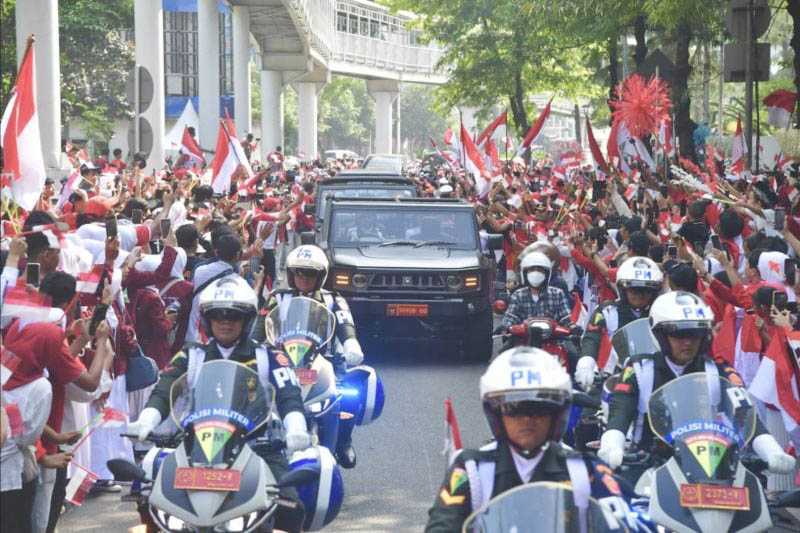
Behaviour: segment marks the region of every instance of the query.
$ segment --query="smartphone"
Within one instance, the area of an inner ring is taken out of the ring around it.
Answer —
[[[161,241],[155,240],[153,241],[149,241],[149,244],[150,250],[152,254],[157,254],[161,253],[162,250]]]
[[[785,208],[776,208],[774,211],[774,229],[777,231],[783,231],[785,227]]]
[[[718,235],[717,236],[716,234],[711,236],[712,246],[715,249],[719,250],[723,250],[722,244]]]
[[[141,209],[133,209],[132,212],[132,222],[135,224],[141,224],[143,220],[143,210]]]
[[[677,246],[673,245],[669,245],[668,248],[668,256],[673,259],[677,259],[678,253],[678,251]]]
[[[89,325],[89,329],[88,331],[89,335],[93,337],[95,335],[97,327],[104,318],[108,308],[104,305],[96,305]]]
[[[40,278],[40,263],[27,263],[26,270],[26,283],[35,287],[39,288]]]
[[[171,220],[167,218],[165,218],[160,220],[160,227],[161,235],[162,239],[167,237],[169,235],[171,227]]]
[[[772,294],[772,306],[781,311],[785,310],[788,306],[788,295],[784,291],[780,290],[775,290]]]
[[[107,239],[117,238],[118,232],[117,220],[115,216],[110,217],[106,218],[105,224],[106,230],[106,235]]]

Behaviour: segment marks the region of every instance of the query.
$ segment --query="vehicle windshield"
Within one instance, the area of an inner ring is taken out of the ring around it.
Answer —
[[[397,156],[372,156],[365,161],[364,168],[390,170],[402,170],[403,162],[401,157]]]
[[[256,372],[243,364],[226,360],[215,360],[202,364],[192,387],[187,387],[187,373],[173,384],[170,396],[171,414],[177,425],[195,437],[191,442],[190,455],[193,463],[213,464],[227,461],[229,448],[236,440],[231,437],[251,435],[266,422],[273,400],[273,391],[270,385],[266,390]]]
[[[474,249],[478,248],[475,216],[472,211],[463,209],[455,210],[439,205],[428,208],[415,208],[410,206],[364,207],[336,207],[331,219],[329,241],[333,246],[346,247],[354,247],[371,245],[394,246],[402,245],[413,246],[441,245],[457,249]]]
[[[524,531],[534,533],[582,533],[623,532],[627,530],[614,516],[611,512],[593,499],[589,498],[585,524],[581,524],[580,512],[573,500],[573,491],[567,486],[562,484],[547,482],[522,485],[505,492],[491,500],[488,504],[467,518],[462,531],[479,533],[505,533],[511,531]]]
[[[293,297],[289,299],[284,299],[270,311],[265,321],[265,327],[266,339],[269,344],[283,349],[290,358],[295,366],[301,366],[305,361],[306,356],[310,356],[330,342],[335,331],[335,318],[333,314],[324,304],[305,297]]]
[[[627,360],[631,357],[651,355],[661,352],[660,345],[652,332],[648,318],[641,318],[633,321],[616,331],[612,338],[612,344],[617,355],[620,365],[624,365]]]
[[[411,198],[416,195],[416,189],[412,186],[398,187],[376,186],[354,186],[343,188],[321,188],[318,201],[316,214],[318,219],[323,220],[325,216],[326,202],[328,198],[365,198],[382,199]]]
[[[741,450],[753,436],[756,423],[756,416],[752,401],[741,383],[737,385],[723,378],[716,376],[710,377],[705,373],[692,373],[680,377],[669,382],[654,392],[649,401],[649,422],[654,433],[665,442],[672,446],[677,439],[691,445],[696,440],[703,443],[712,442],[726,448],[735,442]]]

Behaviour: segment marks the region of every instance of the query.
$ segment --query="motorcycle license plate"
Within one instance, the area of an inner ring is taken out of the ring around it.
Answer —
[[[428,304],[387,304],[386,309],[386,315],[389,317],[427,317],[429,314],[429,308]]]
[[[206,491],[238,491],[240,487],[241,477],[241,471],[230,469],[195,468],[183,467],[176,469],[174,485],[175,489]]]
[[[696,484],[682,484],[680,487],[680,504],[684,507],[713,509],[736,510],[750,510],[749,490],[745,487],[733,487],[712,485]]]
[[[316,383],[318,375],[316,369],[296,368],[295,373],[301,385],[310,385]]]

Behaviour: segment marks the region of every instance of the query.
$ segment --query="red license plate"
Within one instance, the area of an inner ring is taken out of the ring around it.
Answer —
[[[241,475],[241,471],[229,469],[195,468],[182,467],[176,469],[174,485],[174,489],[209,491],[238,491],[240,487]]]
[[[680,505],[686,507],[731,510],[750,510],[749,490],[745,487],[736,487],[696,484],[682,484],[680,488]]]
[[[386,315],[390,317],[427,317],[429,314],[429,308],[428,304],[387,304],[386,309]]]
[[[299,368],[294,370],[296,374],[301,385],[309,385],[313,384],[317,382],[317,370],[313,369]]]

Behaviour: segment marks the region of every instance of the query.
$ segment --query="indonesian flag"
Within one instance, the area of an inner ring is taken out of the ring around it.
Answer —
[[[732,165],[731,169],[733,173],[737,174],[742,172],[744,170],[746,161],[745,161],[748,150],[744,138],[742,130],[741,118],[739,117],[737,120],[736,132],[733,140],[732,149]]]
[[[24,419],[17,403],[9,403],[4,406],[7,417],[9,426],[10,436],[17,437],[24,433],[25,427]]]
[[[507,124],[507,111],[504,111],[489,124],[478,136],[475,142],[479,146],[492,136],[497,128],[501,125]]]
[[[630,203],[637,194],[639,188],[639,184],[635,183],[629,184],[624,193],[625,197]]]
[[[59,197],[57,208],[61,209],[68,200],[70,196],[74,191],[81,178],[80,169],[75,168],[68,177],[66,182],[62,188]]]
[[[500,175],[502,171],[502,166],[494,139],[488,138],[483,146],[485,154],[485,162],[490,171],[493,176]]]
[[[785,427],[794,442],[800,442],[800,393],[798,389],[798,383],[800,379],[796,370],[798,358],[800,351],[800,332],[793,331],[786,333],[782,330],[777,334],[773,336],[761,361],[755,376],[749,387],[749,392],[755,397],[766,403],[776,407],[780,410]]]
[[[452,146],[455,140],[452,128],[448,127],[445,131],[444,136],[444,141],[445,145],[450,146]]]
[[[587,308],[582,302],[580,298],[576,294],[575,301],[570,317],[572,323],[584,330],[585,330],[590,318]]]
[[[98,264],[93,266],[91,271],[78,274],[76,284],[76,292],[80,294],[95,295],[104,272],[104,264]]]
[[[243,169],[251,179],[254,175],[240,144],[224,121],[221,121],[217,140],[215,156],[211,163],[212,171],[212,188],[215,193],[227,195],[231,185],[232,177]]]
[[[6,383],[21,362],[21,359],[12,352],[0,346],[0,389]]]
[[[550,114],[551,110],[552,96],[550,100],[546,105],[533,125],[529,129],[524,138],[516,153],[516,156],[522,156],[527,150],[540,133],[545,122]]]
[[[594,135],[588,115],[586,119],[587,136],[590,150],[596,166],[605,174],[609,174],[609,169]]]
[[[673,128],[671,119],[662,120],[659,130],[659,142],[667,155],[672,156],[675,152],[673,142]]]
[[[452,463],[458,451],[462,449],[462,442],[458,422],[454,410],[451,399],[447,398],[444,402],[445,408],[445,445],[442,453],[448,457],[448,466]]]
[[[109,407],[105,407],[100,415],[101,417],[99,424],[107,428],[124,427],[128,422],[128,417],[120,411]]]
[[[64,238],[63,233],[54,222],[53,224],[41,225],[33,226],[30,231],[24,233],[21,235],[28,235],[36,233],[42,233],[47,238],[49,247],[55,249],[61,248]]]
[[[792,92],[784,89],[778,89],[767,96],[763,99],[763,103],[767,106],[768,112],[768,123],[773,126],[781,128],[788,128],[791,115],[795,109],[797,97],[797,93]]]
[[[514,141],[513,137],[509,136],[506,136],[501,139],[502,144],[503,143],[505,151],[513,151],[514,149]]]
[[[19,68],[16,84],[11,92],[11,97],[0,121],[0,139],[3,149],[3,171],[12,174],[11,189],[13,198],[18,205],[28,211],[34,208],[42,192],[46,176],[41,144],[38,115],[36,108],[36,92],[33,39],[31,38]]]
[[[656,165],[644,144],[641,140],[631,135],[623,122],[619,122],[612,127],[609,138],[607,148],[609,159],[617,158],[619,168],[627,175],[631,170],[628,162],[630,160],[645,162],[654,172],[656,169]]]
[[[188,126],[184,130],[179,151],[182,154],[188,155],[193,165],[201,166],[205,161],[202,151],[196,141],[189,132]]]
[[[20,330],[31,323],[48,322],[54,322],[61,319],[63,311],[51,307],[49,298],[35,290],[30,290],[26,287],[18,286],[7,287],[3,300],[2,311],[0,311],[0,322],[4,328],[14,319],[18,317]],[[60,312],[56,312],[51,314],[51,310]]]
[[[484,164],[483,159],[473,141],[462,123],[461,126],[461,141],[464,152],[465,170],[474,176],[476,189],[479,197],[483,196],[489,191],[490,181],[486,178],[487,174]]]
[[[95,482],[98,478],[98,476],[74,462],[71,464],[74,468],[72,477],[66,487],[66,492],[65,499],[75,505],[81,505],[83,501]]]

